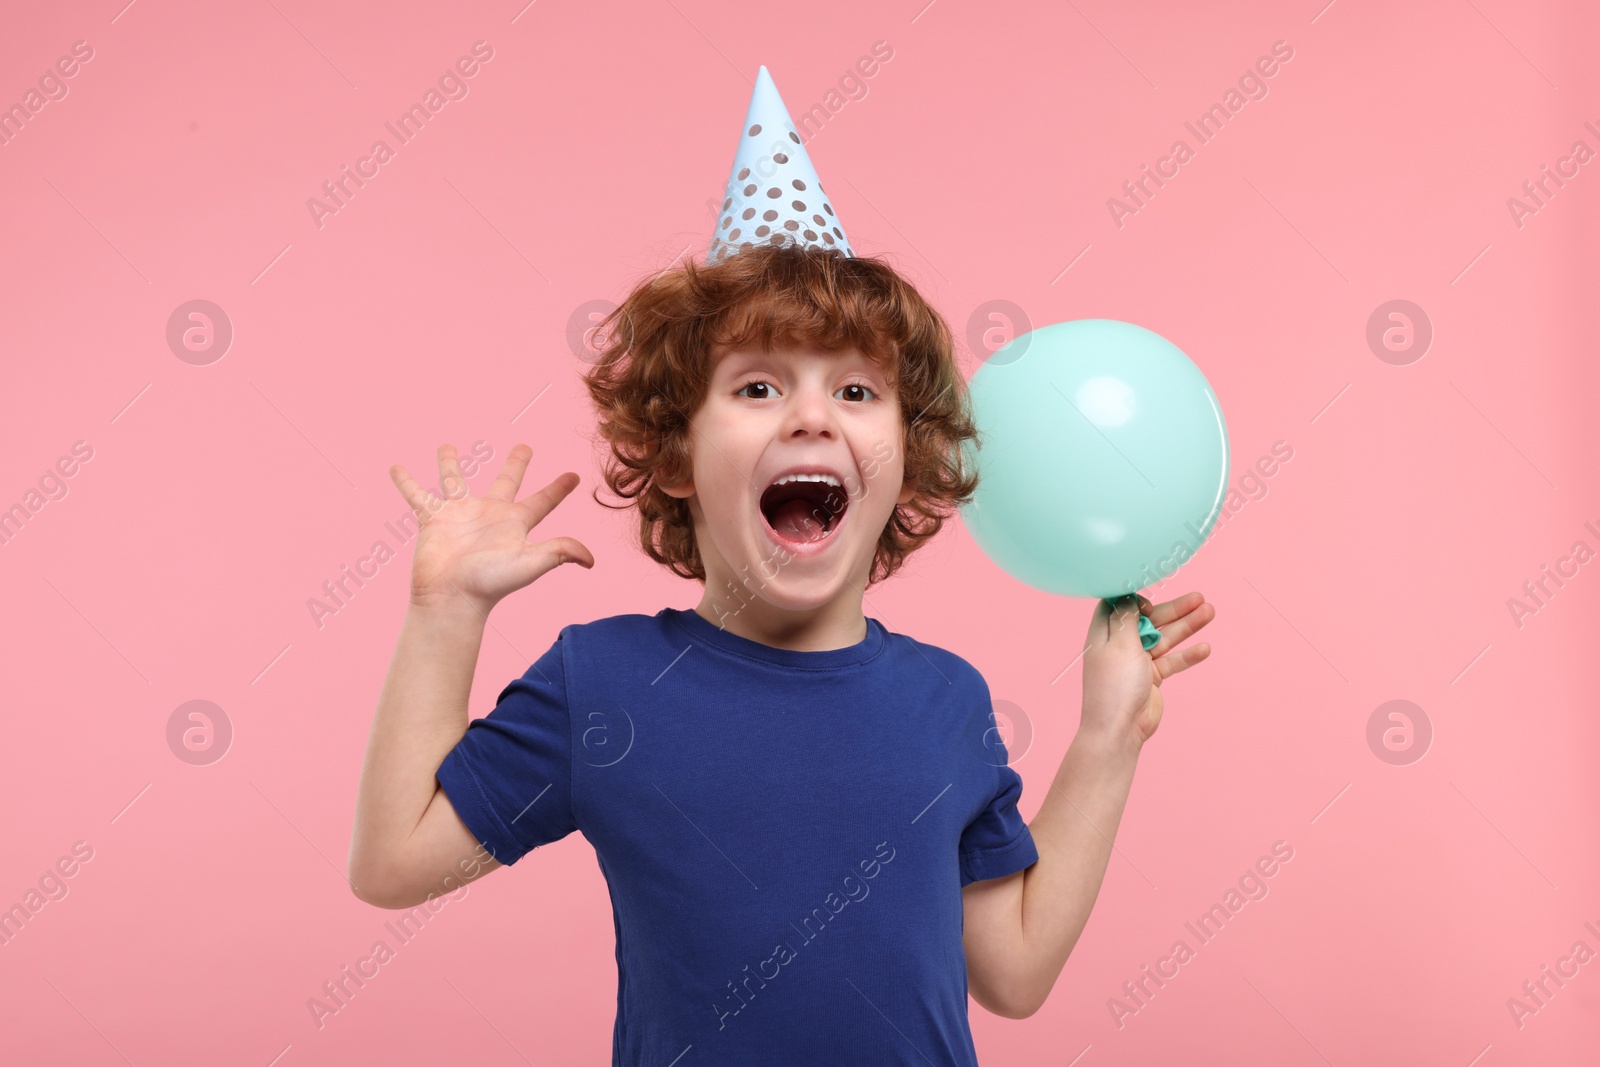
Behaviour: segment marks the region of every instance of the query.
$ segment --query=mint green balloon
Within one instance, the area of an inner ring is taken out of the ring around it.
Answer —
[[[1005,572],[1032,587],[1059,595],[1113,598],[1137,591],[1175,572],[1203,543],[1215,525],[1226,492],[1229,452],[1225,421],[1214,392],[1197,366],[1176,346],[1151,330],[1117,320],[1089,319],[1053,324],[1025,333],[995,352],[975,373],[969,385],[980,440],[965,446],[979,469],[980,486],[961,516],[981,548]]]

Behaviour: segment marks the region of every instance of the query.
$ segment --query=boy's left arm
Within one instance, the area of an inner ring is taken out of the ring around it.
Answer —
[[[1041,1007],[1084,928],[1103,879],[1142,745],[1158,727],[1164,706],[1159,685],[1166,678],[1205,659],[1211,651],[1207,643],[1178,651],[1175,647],[1212,620],[1216,610],[1195,591],[1158,606],[1138,595],[1098,604],[1090,625],[1084,655],[1084,697],[1079,729],[1030,828],[1040,859],[1027,869],[1002,878],[974,882],[963,888],[964,944],[971,996],[986,1009],[1008,1018],[1026,1018]],[[1141,609],[1162,633],[1160,642],[1146,653],[1136,632]]]

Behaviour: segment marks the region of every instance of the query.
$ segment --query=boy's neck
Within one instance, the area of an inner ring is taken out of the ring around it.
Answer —
[[[740,602],[734,611],[718,603],[708,590],[694,611],[713,625],[733,634],[771,647],[795,651],[829,651],[850,647],[865,640],[868,632],[860,594],[853,590],[829,603],[808,611],[792,611],[775,607],[757,596]]]

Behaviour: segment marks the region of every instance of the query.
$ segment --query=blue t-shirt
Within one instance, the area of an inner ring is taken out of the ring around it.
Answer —
[[[1037,848],[1016,806],[1022,785],[995,730],[990,694],[981,674],[958,655],[893,632],[869,617],[863,642],[831,651],[777,649],[728,632],[691,611],[667,608],[654,615],[621,615],[563,628],[554,644],[470,728],[438,768],[437,778],[467,827],[503,865],[578,829],[594,847],[613,905],[619,983],[613,1067],[820,1064],[976,1065],[969,1023],[961,887],[1010,874],[1037,861]]]

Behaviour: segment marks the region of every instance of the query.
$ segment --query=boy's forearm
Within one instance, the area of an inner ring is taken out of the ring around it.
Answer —
[[[1042,1004],[1081,934],[1101,886],[1137,764],[1139,746],[1128,740],[1080,731],[1071,743],[1044,802],[1029,826],[1040,858],[1024,872],[1021,921],[1024,959],[1018,961],[1021,990],[1031,991],[1031,1005]]]
[[[374,717],[359,784],[349,860],[350,875],[358,888],[362,877],[378,877],[384,865],[410,837],[436,792],[435,771],[468,729],[468,701],[486,620],[481,613],[462,599],[449,605],[409,604]]]

